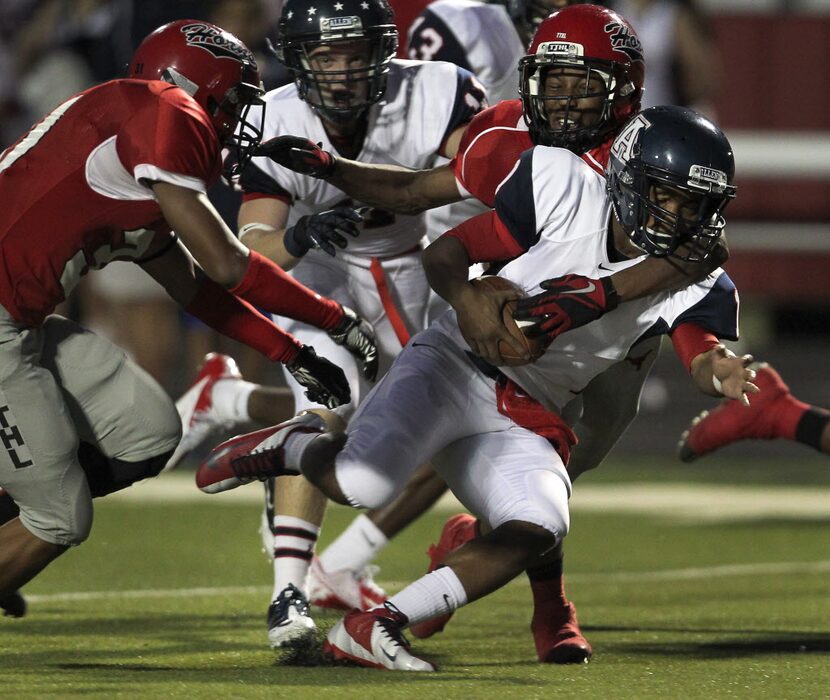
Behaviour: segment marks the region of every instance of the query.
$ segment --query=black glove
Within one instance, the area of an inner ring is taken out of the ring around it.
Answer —
[[[284,235],[284,244],[287,251],[296,258],[302,257],[312,248],[318,248],[332,256],[336,255],[335,245],[342,249],[347,248],[347,240],[343,234],[356,238],[360,234],[356,225],[362,221],[361,215],[353,209],[342,205],[317,214],[303,216],[292,226],[287,229]]]
[[[332,173],[335,167],[336,159],[332,154],[322,149],[320,144],[316,144],[306,138],[287,135],[273,138],[257,146],[253,155],[267,157],[281,166],[302,174],[318,178],[324,178]]]
[[[352,309],[343,306],[344,316],[337,326],[328,331],[328,335],[339,345],[346,347],[348,351],[361,361],[364,376],[371,381],[375,380],[378,369],[378,355],[375,334],[372,325],[360,317]]]
[[[546,336],[549,343],[564,332],[591,322],[601,317],[605,312],[613,310],[618,305],[618,297],[610,278],[594,279],[579,275],[569,274],[564,276],[547,280],[540,285],[545,291],[536,295],[519,300],[513,314],[515,320],[533,320],[533,325],[523,327],[523,332],[529,337]]]
[[[341,368],[324,358],[318,356],[312,346],[305,345],[300,350],[297,356],[293,361],[286,363],[286,367],[298,383],[307,388],[306,395],[310,400],[323,405],[330,409],[351,401],[350,389],[344,373]]]

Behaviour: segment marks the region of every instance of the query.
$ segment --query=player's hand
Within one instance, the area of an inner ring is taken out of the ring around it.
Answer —
[[[463,289],[463,293],[453,300],[453,306],[456,310],[458,325],[462,335],[472,351],[493,366],[504,364],[498,347],[501,340],[507,343],[518,356],[530,359],[527,349],[515,338],[510,333],[504,325],[502,317],[502,308],[506,302],[520,298],[520,293],[515,290],[498,290],[466,284]]]
[[[594,279],[579,275],[570,274],[543,281],[540,285],[545,291],[519,301],[513,315],[516,320],[532,320],[534,325],[526,326],[523,330],[528,337],[546,336],[548,344],[564,332],[589,323],[599,318],[605,313],[616,308],[618,302],[617,295],[610,278]]]
[[[273,138],[260,144],[254,151],[253,155],[267,157],[281,166],[302,174],[318,178],[325,178],[333,172],[336,160],[332,154],[322,149],[320,144],[316,144],[308,139],[301,137],[287,135]]]
[[[286,367],[296,381],[307,389],[305,393],[310,400],[325,406],[330,409],[350,401],[350,389],[343,370],[325,358],[319,357],[311,346],[305,345],[301,349],[293,361],[286,363]]]
[[[378,352],[375,334],[372,325],[360,317],[351,309],[344,306],[343,310],[344,314],[342,320],[333,328],[328,331],[328,335],[339,345],[343,346],[361,362],[364,376],[371,381],[375,380],[378,369]]]
[[[737,356],[720,343],[711,350],[711,364],[713,376],[720,382],[721,392],[727,398],[739,400],[745,406],[750,406],[749,393],[757,393],[761,390],[754,382],[756,375],[756,371],[747,367],[753,360],[752,355]]]
[[[335,245],[344,250],[348,243],[346,236],[356,238],[359,234],[358,223],[362,222],[362,216],[352,208],[342,205],[316,214],[303,216],[292,226],[287,229],[283,239],[286,250],[293,256],[298,258],[304,256],[311,248],[317,248],[332,256],[336,255]]]

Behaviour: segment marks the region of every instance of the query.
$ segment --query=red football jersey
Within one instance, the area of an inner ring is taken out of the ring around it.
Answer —
[[[488,206],[494,207],[497,190],[513,171],[522,153],[534,146],[524,119],[521,100],[510,100],[501,102],[477,114],[470,123],[463,136],[456,155],[451,164],[459,187]],[[602,173],[608,162],[612,139],[602,145],[582,155],[583,160]]]
[[[4,204],[0,222],[0,302],[16,321],[35,326],[57,306],[87,270],[101,268],[110,261],[142,258],[156,233],[169,231],[147,181],[165,181],[203,192],[221,173],[221,152],[217,137],[205,111],[181,89],[158,81],[116,80],[97,86],[65,101],[0,156],[0,199]]]

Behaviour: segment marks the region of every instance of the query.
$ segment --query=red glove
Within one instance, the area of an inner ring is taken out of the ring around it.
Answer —
[[[519,300],[513,315],[516,320],[532,320],[534,324],[523,328],[523,332],[529,337],[546,336],[549,343],[566,331],[579,327],[600,318],[603,314],[616,308],[618,301],[617,293],[609,277],[594,279],[579,275],[569,274],[564,276],[546,280],[540,285],[545,291],[533,296]]]
[[[322,149],[320,144],[316,144],[305,138],[287,135],[273,138],[259,145],[254,151],[253,155],[267,157],[278,164],[284,167],[299,173],[317,178],[324,178],[333,173],[336,162],[335,157],[330,153]]]

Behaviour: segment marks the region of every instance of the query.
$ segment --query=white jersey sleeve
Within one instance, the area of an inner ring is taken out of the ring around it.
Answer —
[[[518,92],[518,62],[524,55],[524,48],[515,27],[503,5],[482,3],[476,0],[438,0],[429,5],[411,26],[408,38],[408,54],[411,58],[429,61],[449,61],[474,73],[484,86],[491,104],[507,99],[514,99]]]

